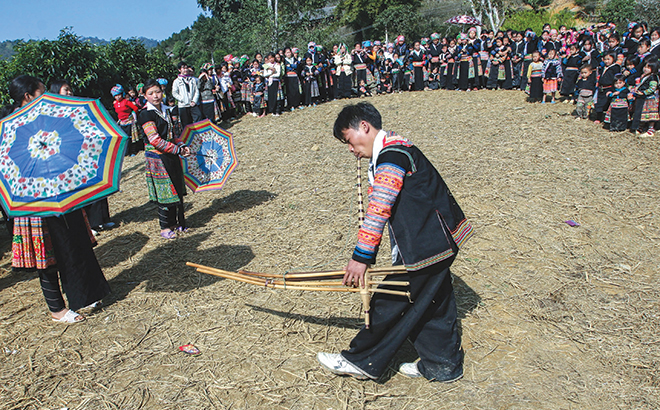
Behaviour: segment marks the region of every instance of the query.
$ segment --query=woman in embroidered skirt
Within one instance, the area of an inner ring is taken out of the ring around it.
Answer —
[[[84,316],[75,311],[84,308],[96,308],[102,299],[110,293],[110,288],[101,270],[92,248],[96,244],[83,210],[76,210],[60,217],[18,217],[8,220],[8,226],[13,234],[12,249],[12,268],[16,270],[38,270],[41,287],[53,320],[62,323],[75,323],[85,320]],[[15,102],[14,107],[6,107],[0,115],[4,117],[38,97],[46,91],[44,84],[38,78],[22,75],[11,81],[9,88],[10,95]],[[67,308],[60,287],[60,282],[68,300],[69,308]]]
[[[171,115],[162,101],[162,90],[156,80],[149,80],[145,83],[144,90],[147,101],[147,107],[139,114],[138,123],[143,129],[148,140],[145,148],[146,170],[146,177],[150,200],[158,204],[158,214],[162,237],[168,239],[174,239],[177,232],[187,232],[183,203],[183,197],[186,193],[183,176],[182,166],[178,155],[190,156],[190,149],[183,144],[174,133],[174,126]]]

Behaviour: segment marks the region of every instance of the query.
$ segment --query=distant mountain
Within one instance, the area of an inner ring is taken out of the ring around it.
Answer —
[[[11,58],[14,54],[14,46],[21,40],[7,40],[0,42],[0,60],[6,60]],[[159,45],[159,41],[143,37],[137,37],[137,40],[141,41],[144,45],[147,50],[157,47]],[[96,37],[81,37],[81,41],[88,41],[94,45],[104,45],[109,43],[109,41],[104,39],[100,39]]]
[[[7,41],[0,42],[0,59],[5,60],[10,58],[14,53],[14,46],[20,41],[18,40],[5,40]]]
[[[151,39],[144,37],[134,37],[143,43],[145,47],[149,50],[159,45],[159,41],[157,40]],[[81,41],[88,41],[92,44],[97,45],[104,45],[109,43],[110,41],[104,39],[100,39],[96,37],[81,37]]]

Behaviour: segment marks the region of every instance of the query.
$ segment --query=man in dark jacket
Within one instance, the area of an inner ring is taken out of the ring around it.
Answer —
[[[382,375],[401,344],[409,337],[421,358],[418,362],[401,364],[399,370],[403,375],[447,382],[459,379],[463,373],[463,353],[456,323],[457,310],[449,269],[461,245],[472,235],[472,228],[438,172],[418,148],[408,140],[393,133],[381,130],[381,114],[369,103],[346,106],[339,114],[334,126],[334,137],[349,145],[350,151],[358,158],[370,158],[369,177],[372,191],[364,223],[358,233],[358,242],[343,279],[344,285],[364,287],[367,267],[374,263],[385,225],[389,223],[393,247],[393,260],[400,260],[408,273],[385,278],[409,282],[410,299],[406,297],[376,293],[372,298],[369,310],[372,314],[370,327],[363,327],[350,344],[350,348],[340,354],[320,353],[316,357],[323,367],[337,374],[348,375],[361,379],[377,379]]]

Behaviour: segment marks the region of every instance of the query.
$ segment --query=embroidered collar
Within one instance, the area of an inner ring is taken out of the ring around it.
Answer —
[[[169,122],[169,117],[167,114],[169,108],[164,104],[163,105],[161,101],[161,105],[160,108],[159,108],[155,106],[151,103],[147,101],[146,107],[147,111],[154,111],[163,119]]]

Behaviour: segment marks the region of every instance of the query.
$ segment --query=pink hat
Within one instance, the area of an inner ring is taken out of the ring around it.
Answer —
[[[403,35],[399,35],[396,39],[396,41],[397,43],[405,41],[405,37]]]

